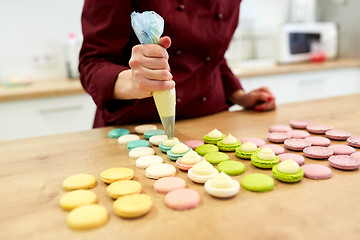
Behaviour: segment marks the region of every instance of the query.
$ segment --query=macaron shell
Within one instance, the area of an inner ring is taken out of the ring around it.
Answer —
[[[348,155],[338,155],[334,156],[331,156],[328,160],[330,165],[335,168],[343,170],[354,170],[359,168],[360,166],[360,159],[352,157]]]
[[[292,138],[296,138],[303,139],[309,137],[310,135],[307,131],[299,130],[292,130],[285,133],[289,134],[291,137]]]
[[[157,164],[149,166],[145,171],[145,176],[152,179],[158,179],[164,177],[174,176],[176,172],[176,168],[173,166],[169,164],[165,163],[160,163],[162,164]]]
[[[348,145],[352,146],[353,147],[360,148],[360,136],[351,136],[353,137],[349,137],[347,140]]]
[[[138,168],[145,169],[150,166],[155,164],[159,164],[163,163],[163,158],[157,155],[146,155],[148,156],[143,156],[138,158],[136,161],[136,167]]]
[[[306,129],[307,126],[311,124],[312,124],[312,122],[307,120],[291,120],[289,124],[290,124],[291,127],[299,129]]]
[[[270,134],[272,132],[286,132],[292,130],[292,128],[290,126],[278,124],[276,125],[272,125],[269,129]]]
[[[66,191],[70,191],[75,190],[84,189],[84,190],[92,188],[96,186],[97,182],[96,178],[92,175],[88,174],[77,174],[69,177],[64,180],[62,185],[64,190]]]
[[[159,193],[167,193],[173,190],[186,187],[186,183],[184,179],[177,177],[165,177],[155,181],[153,185],[154,190]]]
[[[325,133],[328,138],[334,140],[347,140],[350,136],[351,138],[351,133],[347,131],[343,130],[340,130],[332,129],[325,132]]]
[[[360,159],[360,152],[356,152],[352,154],[351,153],[351,157],[355,157],[354,158]]]
[[[245,138],[241,140],[242,145],[243,144],[247,142],[250,142],[256,144],[256,145],[258,148],[266,143],[265,142],[265,141],[259,138]]]
[[[220,149],[216,146],[212,144],[206,144],[198,146],[195,150],[200,156],[203,156],[207,153],[212,152],[218,152],[219,150]]]
[[[82,190],[75,190],[67,193],[60,198],[59,203],[59,204],[63,209],[68,211],[73,209],[84,205],[93,204],[97,203],[98,199],[95,193],[89,190],[84,190],[80,189]]]
[[[153,135],[155,136],[151,136],[149,139],[149,142],[154,145],[157,146],[159,146],[166,138],[167,140],[167,136],[165,135]]]
[[[131,195],[123,196],[117,199],[113,204],[114,212],[119,216],[123,218],[136,218],[144,215],[148,213],[151,209],[153,204],[150,196],[145,194],[133,194]]]
[[[125,145],[132,141],[139,140],[140,138],[138,135],[134,134],[125,134],[127,135],[123,135],[118,138],[118,143],[124,145]]]
[[[154,155],[155,153],[154,149],[153,149],[149,147],[139,147],[131,149],[129,153],[129,157],[133,159],[136,159],[143,156]]]
[[[274,182],[273,178],[267,175],[258,173],[255,173],[244,176],[241,180],[241,187],[242,187],[247,190],[251,191],[260,192],[266,192],[272,190],[274,187]]]
[[[120,168],[112,168],[102,171],[100,175],[101,177],[101,178],[104,182],[109,184],[119,180],[123,180],[132,179],[134,175],[134,171],[132,169],[128,168],[118,167]]]
[[[285,153],[278,155],[280,162],[286,160],[291,159],[295,161],[299,164],[299,166],[303,165],[305,162],[305,158],[302,156],[298,154],[292,153]]]
[[[274,155],[278,155],[284,153],[285,153],[285,149],[281,146],[273,144],[266,144],[261,146],[258,148],[262,149],[266,147],[268,147],[276,154]]]
[[[312,125],[308,125],[306,128],[308,132],[316,134],[325,134],[325,132],[331,129],[331,127],[327,125],[318,125],[310,124]]]
[[[267,139],[271,142],[278,143],[282,143],[286,140],[292,137],[291,136],[291,135],[286,132],[272,132],[267,134]]]
[[[310,142],[312,146],[320,146],[325,147],[329,146],[331,142],[328,138],[319,136],[313,136],[305,138],[306,141]]]
[[[123,135],[129,134],[130,133],[128,129],[122,128],[118,128],[114,129],[113,128],[110,132],[109,130],[108,137],[111,138],[118,138]]]
[[[180,189],[178,189],[168,192],[165,196],[165,204],[170,208],[176,210],[186,210],[191,209],[196,207],[200,204],[201,200],[199,193],[192,189],[184,188]]]
[[[129,151],[135,148],[140,147],[150,147],[150,143],[146,140],[141,139],[139,140],[132,141],[127,144],[127,148]]]
[[[335,156],[336,155],[350,155],[356,151],[353,147],[346,145],[339,144],[335,144],[328,147],[328,148],[332,150],[333,150]]]
[[[212,185],[212,179],[209,179],[209,180],[205,182],[204,187],[205,191],[210,195],[214,197],[221,198],[227,198],[235,196],[239,191],[240,187],[240,186],[239,182],[233,179],[232,180],[232,187],[230,188],[214,188]]]
[[[135,126],[135,132],[141,134],[142,134],[147,131],[152,130],[158,129],[157,128],[157,126],[152,124],[145,124],[141,125]]]
[[[203,145],[204,145],[204,142],[200,140],[187,140],[189,141],[185,141],[184,144],[191,148],[193,150],[195,150],[198,146]]]
[[[331,178],[333,174],[330,168],[326,166],[318,164],[306,164],[300,167],[304,170],[304,177],[309,179],[320,180]]]
[[[313,146],[312,146],[305,148],[303,151],[304,155],[310,158],[317,159],[326,159],[333,155],[333,150],[332,150],[327,147]]]
[[[212,174],[206,175],[199,175],[193,172],[191,167],[188,171],[188,176],[193,182],[198,183],[204,183],[208,180],[219,174],[218,170],[214,168]]]
[[[272,173],[274,177],[280,181],[284,182],[288,182],[291,183],[300,181],[303,178],[304,174],[303,169],[302,171],[301,167],[297,173],[288,174],[290,173],[284,173],[278,170],[278,165],[275,165],[272,170]]]
[[[287,149],[295,151],[302,151],[304,148],[312,146],[311,145],[311,143],[304,139],[290,138],[292,139],[289,139],[285,140],[284,144]]]
[[[251,157],[251,163],[255,166],[259,168],[268,169],[269,169],[278,164],[279,162],[279,158],[277,156],[272,160],[263,160],[258,158],[257,153],[254,153]]]
[[[236,150],[236,148],[240,147],[241,146],[241,142],[239,141],[235,144],[229,144],[231,145],[225,144],[223,144],[222,141],[219,141],[217,144],[217,148],[218,146],[220,150],[223,151],[228,152],[232,152]]]
[[[120,197],[125,195],[129,195],[139,193],[141,192],[142,188],[141,184],[139,182],[132,180],[120,180],[110,184],[106,189],[107,193],[111,198],[116,199]]]
[[[70,228],[80,230],[90,229],[98,227],[103,225],[107,222],[108,218],[108,213],[105,207],[98,204],[89,204],[91,205],[86,205],[78,207],[74,209],[68,214],[67,219],[67,223]]]
[[[229,160],[229,156],[225,153],[219,152],[209,152],[204,155],[204,158],[213,165],[217,165],[222,162],[225,161]]]
[[[241,174],[245,172],[246,170],[246,168],[244,164],[238,161],[230,160],[226,161],[224,161],[218,164],[217,169],[220,172],[225,172],[227,175],[232,176],[236,176]]]

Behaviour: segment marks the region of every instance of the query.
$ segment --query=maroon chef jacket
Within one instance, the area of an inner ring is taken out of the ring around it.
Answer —
[[[169,57],[169,62],[176,85],[176,119],[195,117],[212,114],[229,108],[226,98],[235,91],[242,88],[240,83],[228,67],[224,56],[238,23],[240,0],[198,0],[194,1],[146,0],[123,1],[109,0],[85,0],[82,17],[82,27],[84,39],[81,51],[79,68],[81,81],[84,88],[92,97],[97,106],[94,127],[134,123],[160,121],[153,98],[130,100],[117,100],[113,99],[114,84],[119,72],[129,68],[128,64],[133,46],[139,43],[131,27],[130,16],[132,12],[154,11],[164,18],[165,23],[163,36],[169,36],[172,40],[172,46],[168,49]]]

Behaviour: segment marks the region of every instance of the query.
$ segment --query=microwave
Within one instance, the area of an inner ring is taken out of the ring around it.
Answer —
[[[325,59],[333,59],[337,57],[338,53],[338,32],[337,25],[333,22],[314,22],[312,23],[288,23],[283,25],[280,34],[278,58],[278,63],[291,63],[311,60],[316,52],[321,52]]]

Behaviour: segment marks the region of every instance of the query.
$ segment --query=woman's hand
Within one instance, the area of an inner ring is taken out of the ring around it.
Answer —
[[[115,99],[140,99],[150,97],[152,96],[152,92],[157,91],[170,90],[175,86],[175,82],[172,79],[172,75],[168,62],[169,56],[166,50],[171,44],[171,39],[168,37],[162,37],[159,41],[159,45],[153,44],[143,44],[134,46],[132,50],[132,55],[129,64],[131,69],[120,72],[116,81],[115,84],[113,95]]]
[[[238,90],[233,93],[229,98],[229,100],[236,104],[237,104],[246,108],[255,110],[256,111],[261,111],[272,110],[276,108],[275,97],[271,91],[266,87],[263,87],[256,89],[247,93],[246,93],[242,90]]]

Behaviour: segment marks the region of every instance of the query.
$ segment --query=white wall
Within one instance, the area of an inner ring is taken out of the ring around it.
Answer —
[[[81,27],[80,18],[84,0],[0,0],[0,79],[3,80],[13,76],[16,77],[29,77],[34,80],[61,78],[66,76],[65,60],[64,53],[64,44],[70,32],[74,32],[77,36],[81,36]],[[33,66],[31,58],[37,54],[44,55],[49,54],[52,59],[47,67],[38,66]]]

